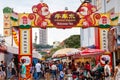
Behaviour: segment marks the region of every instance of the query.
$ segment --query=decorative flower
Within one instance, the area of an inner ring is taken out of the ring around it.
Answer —
[[[106,17],[108,16],[102,16],[99,21],[99,24],[100,28],[106,28],[110,27],[110,20]]]

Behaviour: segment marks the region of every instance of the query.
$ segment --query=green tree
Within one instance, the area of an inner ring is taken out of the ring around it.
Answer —
[[[53,46],[49,45],[45,45],[37,44],[33,43],[33,45],[36,49],[40,51],[42,49],[53,48]]]
[[[81,46],[80,41],[80,35],[73,35],[71,36],[65,40],[64,41],[64,46],[67,48],[79,48]]]

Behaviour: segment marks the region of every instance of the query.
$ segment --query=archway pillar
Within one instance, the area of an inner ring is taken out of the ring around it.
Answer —
[[[21,62],[21,59],[25,59],[26,71],[26,77],[27,79],[32,80],[31,76],[32,78],[30,71],[30,69],[32,65],[32,35],[31,37],[32,33],[32,29],[29,23],[30,23],[28,17],[24,15],[24,16],[21,17],[20,25],[19,28],[20,26],[19,31],[19,62]],[[21,80],[21,78],[19,75],[19,80]]]

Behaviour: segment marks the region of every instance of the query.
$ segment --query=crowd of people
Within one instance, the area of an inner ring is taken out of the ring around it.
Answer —
[[[97,64],[93,65],[92,62],[87,62],[89,61],[83,62],[75,62],[74,60],[67,62],[60,60],[56,61],[41,61],[37,60],[39,61],[35,64],[36,63],[32,63],[32,67],[31,67],[30,71],[32,78],[32,80],[120,80],[120,59],[117,63],[117,65],[114,69],[114,71],[109,65],[109,61],[105,61],[105,65],[103,67],[100,63],[100,61],[97,62]],[[18,80],[18,78],[16,78],[20,73],[20,77],[24,80],[28,80],[26,78],[26,67],[24,63],[25,63],[25,60],[21,60],[21,62],[19,70],[17,68],[14,62],[14,58],[13,57],[8,65],[5,65],[3,61],[1,61],[0,68],[0,80]]]
[[[36,65],[34,64],[31,69],[32,73],[31,71],[33,78],[33,80],[38,80],[42,79],[49,80],[110,80],[114,79],[115,80],[120,80],[120,61],[119,64],[115,69],[115,71],[113,75],[114,75],[112,79],[111,77],[112,77],[112,69],[109,65],[109,61],[105,61],[105,66],[103,66],[99,63],[101,62],[99,60],[97,64],[93,66],[87,61],[83,63],[84,62],[79,62],[75,63],[74,60],[73,60],[69,62],[63,62],[60,60],[57,61],[47,62],[38,61],[38,63]]]
[[[20,61],[22,62],[18,65],[20,66],[16,66],[14,59],[14,56],[8,64],[7,64],[3,61],[1,61],[0,66],[0,80],[18,80],[18,78],[20,75],[23,80],[26,79],[26,66],[24,65],[25,61],[24,59]]]

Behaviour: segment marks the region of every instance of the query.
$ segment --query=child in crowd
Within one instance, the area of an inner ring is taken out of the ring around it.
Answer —
[[[65,73],[63,72],[65,71],[60,71],[60,75],[59,78],[60,80],[64,80]]]

